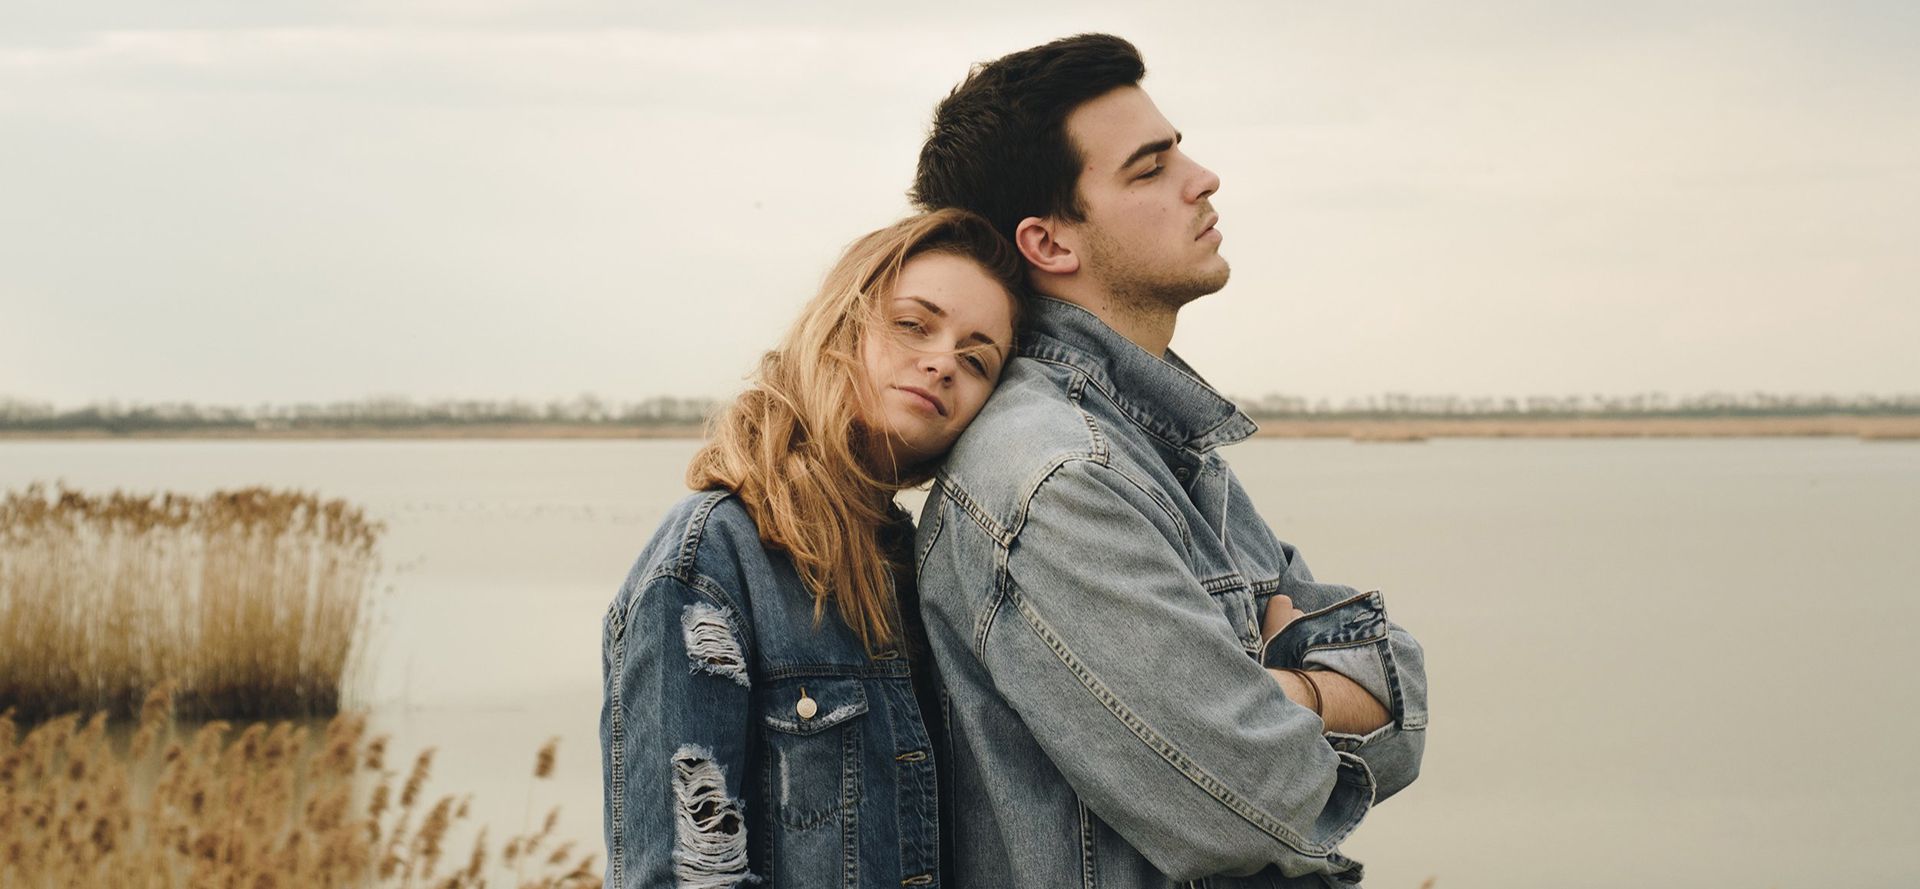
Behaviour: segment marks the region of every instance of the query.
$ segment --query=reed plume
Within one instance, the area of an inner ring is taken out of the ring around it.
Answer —
[[[173,699],[184,717],[267,717],[337,713],[368,608],[382,526],[348,504],[307,493],[250,488],[194,497],[173,493],[92,495],[68,488],[35,485],[0,496],[0,708],[12,705],[21,719],[36,719],[63,712],[104,710],[120,717],[141,712],[146,693],[171,676],[180,682]]]

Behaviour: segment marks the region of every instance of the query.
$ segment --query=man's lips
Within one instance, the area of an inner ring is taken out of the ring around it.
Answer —
[[[941,416],[945,417],[949,414],[946,405],[938,398],[926,390],[911,386],[896,386],[895,388],[923,400]]]
[[[1215,231],[1215,226],[1219,220],[1219,215],[1216,213],[1208,217],[1200,233],[1194,237],[1197,240]]]

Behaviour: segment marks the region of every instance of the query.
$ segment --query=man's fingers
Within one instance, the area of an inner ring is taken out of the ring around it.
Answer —
[[[1276,635],[1286,626],[1294,620],[1305,615],[1302,611],[1294,607],[1289,596],[1282,594],[1275,594],[1270,600],[1266,608],[1262,623],[1263,636],[1269,639]]]

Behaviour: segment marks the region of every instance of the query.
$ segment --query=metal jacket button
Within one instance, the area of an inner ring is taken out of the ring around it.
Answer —
[[[796,713],[803,720],[809,720],[815,716],[818,710],[817,702],[806,694],[804,687],[801,688],[801,696],[796,705]]]

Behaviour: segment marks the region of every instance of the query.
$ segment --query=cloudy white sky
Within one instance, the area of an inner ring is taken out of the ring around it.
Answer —
[[[1112,30],[1138,43],[1149,64],[1148,91],[1224,184],[1216,199],[1233,283],[1184,312],[1175,346],[1226,392],[1341,397],[1368,393],[1915,392],[1920,381],[1920,5],[1905,2],[1705,3],[969,3],[963,12],[908,12],[898,3],[443,2],[7,4],[0,13],[0,394],[71,405],[101,399],[247,404],[402,395],[420,398],[717,395],[734,390],[847,240],[898,216],[931,107],[973,62],[1079,30]]]

